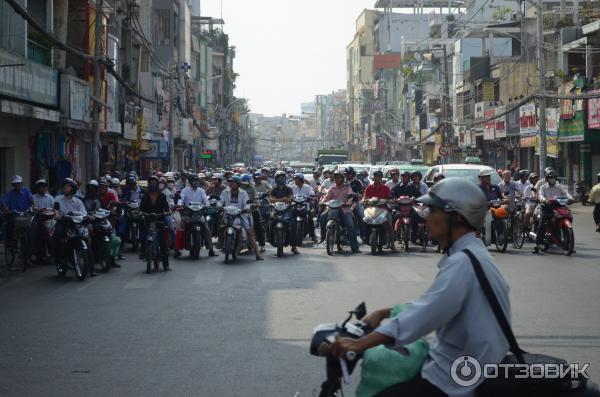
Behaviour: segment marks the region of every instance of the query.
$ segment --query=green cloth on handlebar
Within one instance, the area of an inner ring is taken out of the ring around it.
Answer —
[[[371,397],[394,385],[408,381],[419,374],[427,356],[429,348],[429,344],[423,337],[416,341],[405,346],[406,351],[403,354],[398,351],[382,345],[366,350],[363,356],[361,368],[361,380],[357,388],[356,393],[356,397]],[[394,317],[407,308],[409,304],[401,304],[393,307],[390,317]]]
[[[119,251],[121,243],[121,238],[117,236],[117,235],[113,233],[111,237],[110,248],[110,254],[112,257],[116,257],[119,253]]]

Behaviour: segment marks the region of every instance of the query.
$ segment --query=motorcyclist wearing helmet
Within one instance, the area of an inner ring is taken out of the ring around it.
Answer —
[[[538,180],[534,187],[538,193],[539,193],[541,186],[546,183],[545,176],[549,171],[556,171],[551,167],[546,167],[543,174],[541,174],[541,179]]]
[[[84,204],[87,212],[92,213],[98,209],[102,208],[102,203],[99,197],[99,183],[95,180],[90,180],[87,185],[86,188],[84,200]]]
[[[524,196],[524,192],[526,187],[532,183],[529,180],[529,176],[530,172],[526,169],[523,169],[518,172],[518,176],[519,180],[517,181],[515,186],[519,192],[520,196],[522,197]]]
[[[334,176],[332,171],[327,169],[323,171],[323,177],[320,188],[321,192],[321,193],[325,194],[329,188],[331,188],[334,184],[335,186]]]
[[[472,396],[485,377],[482,377],[471,386],[460,386],[452,378],[452,363],[464,356],[474,357],[482,366],[502,362],[508,351],[508,344],[478,281],[469,258],[463,251],[467,249],[478,259],[506,316],[510,320],[510,308],[507,284],[483,242],[476,236],[475,231],[481,228],[488,209],[486,198],[479,187],[466,179],[458,178],[447,178],[434,185],[428,194],[418,199],[429,207],[426,227],[431,238],[440,242],[445,252],[438,265],[438,272],[430,288],[406,309],[383,325],[382,320],[390,316],[391,309],[376,310],[361,320],[375,331],[358,340],[345,338],[338,339],[331,348],[331,353],[337,357],[344,357],[347,352],[353,351],[358,354],[378,345],[388,345],[403,346],[436,331],[437,343],[430,345],[429,353],[420,373],[413,379],[389,388],[380,396],[422,396],[435,397],[460,395]]]
[[[419,171],[413,171],[411,174],[411,183],[419,193],[419,196],[426,194],[429,190],[429,188],[426,183],[422,182],[422,173]]]
[[[354,194],[351,187],[345,183],[344,173],[338,170],[333,173],[335,185],[330,188],[321,200],[321,204],[323,205],[332,200],[336,200],[345,204],[351,204]],[[342,219],[346,228],[346,233],[353,253],[360,253],[360,252],[357,240],[352,208],[345,205],[342,209]],[[319,220],[321,231],[320,243],[324,241],[326,235],[327,211],[324,211],[321,215]]]
[[[365,190],[364,194],[363,203],[373,198],[377,198],[387,200],[391,198],[391,192],[390,188],[383,184],[383,172],[380,170],[378,170],[373,173],[373,183],[369,184]],[[392,217],[390,212],[388,210],[388,222],[384,224],[385,229],[388,234],[388,238],[390,242],[392,252],[396,252],[394,232],[392,225]]]
[[[365,188],[370,185],[369,174],[367,170],[362,170],[358,172],[357,177],[361,182]]]
[[[400,176],[400,172],[398,168],[391,168],[388,173],[391,179],[386,184],[390,189],[391,190],[397,185],[400,183],[399,176]]]
[[[249,242],[256,255],[256,260],[264,260],[259,251],[252,228],[251,205],[251,201],[247,192],[240,188],[241,184],[241,177],[234,176],[229,178],[228,183],[228,188],[222,193],[220,197],[224,207],[233,206],[240,208],[243,212],[241,218],[235,220],[237,222],[241,222],[242,227],[246,233]]]
[[[286,185],[286,172],[280,170],[275,173],[275,186],[271,190],[269,194],[269,199],[270,203],[279,202],[291,203],[293,196],[293,192],[291,188]],[[288,220],[290,224],[290,232],[291,250],[294,254],[298,254],[299,252],[297,248],[296,224],[295,220],[288,211]]]
[[[124,188],[122,197],[124,202],[140,202],[145,192],[142,188],[138,186],[137,181],[137,177],[130,175],[126,181],[126,187]]]
[[[101,201],[102,205],[102,208],[106,209],[110,208],[111,204],[118,203],[119,199],[115,191],[109,188],[109,180],[102,177],[98,183],[98,197]]]
[[[479,186],[484,193],[488,202],[497,199],[502,200],[503,198],[502,193],[498,186],[491,184],[491,176],[495,171],[490,168],[481,169],[478,175],[479,179]]]
[[[260,213],[258,209],[257,201],[258,197],[258,193],[257,189],[253,183],[253,175],[246,173],[240,177],[241,188],[247,193],[251,202],[251,214],[253,222],[252,222],[256,238],[260,247],[260,252],[264,252],[265,248],[265,232],[262,224],[260,221]]]
[[[273,178],[271,177],[271,173],[269,169],[270,168],[263,167],[261,170],[261,174],[263,175],[265,179],[264,180],[272,187],[274,186],[275,182]]]
[[[268,194],[271,189],[270,185],[267,181],[267,177],[263,174],[260,172],[255,172],[253,176],[255,189],[259,195],[262,194],[266,193]]]
[[[597,184],[592,187],[589,194],[589,199],[588,197],[589,202],[594,203],[594,208],[593,215],[594,221],[596,225],[596,232],[600,232],[600,172],[597,175]]]
[[[219,196],[219,198],[221,194],[225,189],[225,187],[222,182],[223,182],[223,175],[219,173],[216,173],[212,175],[211,183],[209,187],[206,192],[208,196]]]
[[[32,197],[33,201],[33,209],[36,210],[48,209],[52,209],[54,204],[54,199],[48,192],[48,185],[45,179],[39,179],[34,185],[34,190],[35,192]]]
[[[366,231],[363,219],[364,219],[364,208],[360,202],[362,196],[365,188],[360,180],[356,179],[356,172],[353,167],[349,167],[344,170],[344,174],[346,178],[346,183],[350,185],[354,194],[353,202],[355,203],[354,210],[354,214],[356,218],[358,223],[361,240],[364,240],[365,238]]]
[[[189,174],[188,178],[190,185],[182,190],[180,194],[181,197],[178,204],[181,205],[187,205],[191,203],[199,203],[205,206],[209,205],[208,198],[204,189],[200,185],[200,178],[195,174]],[[214,252],[212,240],[212,235],[205,222],[202,224],[203,228],[202,232],[210,257],[219,256]],[[181,252],[176,249],[175,256],[177,257],[181,257]],[[186,235],[190,231],[186,230]],[[190,225],[186,225],[187,228]]]
[[[315,170],[312,175],[313,177],[313,179],[309,183],[311,187],[315,190],[320,186],[321,182],[321,174],[319,170]]]
[[[412,198],[416,198],[420,196],[420,194],[414,185],[410,183],[410,172],[405,170],[401,174],[401,180],[391,189],[391,193],[394,198],[398,198],[402,196],[407,196]]]
[[[536,202],[537,195],[534,187],[539,180],[539,175],[535,173],[531,173],[529,176],[529,184],[525,186],[523,192],[523,196],[526,201],[525,206],[525,210],[524,221],[526,229],[529,231],[530,219],[534,212],[537,206],[537,200]]]
[[[433,183],[435,184],[444,179],[445,179],[445,175],[444,174],[440,172],[436,172],[433,177]]]
[[[312,214],[310,210],[310,203],[315,199],[315,193],[313,189],[309,184],[305,183],[305,178],[303,173],[299,172],[294,175],[294,184],[292,187],[292,191],[294,196],[298,196],[297,195],[306,197],[308,200],[306,204],[308,212],[308,216],[307,218],[308,224],[309,234],[312,240],[316,243],[317,241],[314,222]],[[301,239],[304,236],[300,236]]]
[[[546,228],[548,222],[551,218],[553,216],[552,207],[547,205],[549,201],[559,197],[567,197],[572,200],[572,197],[564,187],[557,182],[557,174],[555,170],[550,170],[545,173],[545,182],[538,191],[538,199],[542,207],[540,219],[536,235],[536,246],[533,252],[537,254],[540,250],[540,247],[544,241]]]
[[[142,197],[142,200],[140,204],[140,211],[146,214],[153,214],[166,217],[171,214],[171,209],[165,195],[160,191],[159,184],[159,178],[155,176],[148,177],[148,193]],[[171,269],[168,258],[168,249],[163,232],[159,232],[158,235],[163,267],[165,271],[170,271]],[[145,247],[146,241],[145,237],[148,233],[149,222],[145,222],[141,240],[141,244],[142,248],[139,256],[142,257],[145,252]]]
[[[120,199],[122,195],[122,190],[120,185],[120,181],[119,179],[115,177],[116,178],[112,178],[110,182],[110,189],[114,191],[118,198]]]

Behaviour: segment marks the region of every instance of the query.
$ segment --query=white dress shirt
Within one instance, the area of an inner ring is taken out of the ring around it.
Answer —
[[[200,203],[204,205],[209,205],[207,196],[206,195],[205,190],[198,186],[195,190],[189,186],[184,188],[181,192],[181,196],[180,203],[186,205],[192,203]]]

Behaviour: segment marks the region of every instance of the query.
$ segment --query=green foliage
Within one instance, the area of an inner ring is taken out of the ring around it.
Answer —
[[[508,15],[512,12],[512,8],[505,6],[501,6],[494,11],[492,15],[492,20],[495,21],[502,21],[506,20]]]

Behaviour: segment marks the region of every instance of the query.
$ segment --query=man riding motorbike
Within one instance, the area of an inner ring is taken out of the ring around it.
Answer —
[[[389,170],[389,174],[391,179],[386,184],[391,190],[397,185],[401,182],[399,180],[400,172],[398,168],[393,168]]]
[[[412,184],[419,193],[419,197],[421,195],[427,194],[429,190],[429,188],[426,183],[422,182],[422,173],[419,171],[415,171],[411,173],[411,182]]]
[[[269,200],[271,203],[280,202],[284,202],[290,204],[293,198],[293,192],[291,188],[286,185],[286,173],[283,171],[277,171],[275,174],[275,186],[271,190],[269,194]],[[297,247],[298,236],[296,236],[296,223],[294,217],[289,214],[290,229],[291,251],[295,254],[299,254]]]
[[[392,197],[390,188],[383,184],[383,171],[378,170],[373,173],[373,183],[372,183],[366,187],[364,194],[363,202],[367,202],[370,198],[378,198],[386,200],[390,199]],[[388,234],[392,252],[397,252],[395,245],[395,240],[393,227],[392,222],[391,212],[388,212],[389,216],[388,218],[388,222],[384,224],[384,228]]]
[[[171,209],[165,195],[160,191],[159,184],[159,179],[155,176],[148,177],[148,193],[142,197],[142,200],[140,206],[140,212],[147,214],[151,214],[161,216],[165,216],[171,212]],[[164,232],[160,231],[157,234],[159,242],[163,267],[166,272],[171,270],[168,259],[168,248],[165,239]],[[145,222],[142,241],[141,257],[146,251],[146,237],[149,232],[149,222]]]
[[[497,199],[502,200],[503,196],[501,191],[497,185],[491,185],[491,176],[495,171],[491,169],[483,169],[478,173],[479,181],[479,186],[485,195],[488,202]]]
[[[234,206],[242,210],[243,212],[240,218],[235,221],[240,223],[246,234],[251,247],[255,252],[256,256],[256,260],[264,260],[259,251],[252,229],[252,218],[250,214],[251,210],[250,199],[247,192],[244,190],[240,189],[241,181],[241,177],[230,177],[228,180],[228,188],[224,190],[220,197],[224,207]]]
[[[539,180],[539,176],[535,173],[531,173],[529,176],[529,184],[525,186],[523,192],[523,196],[526,201],[525,206],[525,212],[524,219],[526,231],[529,231],[530,220],[537,206],[537,200],[536,202],[537,195],[533,188]]]
[[[102,203],[98,195],[99,191],[99,183],[95,180],[90,180],[87,185],[86,188],[85,196],[83,201],[87,212],[92,213],[98,209],[102,208]]]
[[[398,198],[402,196],[407,196],[412,198],[416,198],[421,195],[414,185],[410,183],[409,179],[411,175],[409,171],[403,171],[401,174],[401,180],[391,189],[391,193],[394,198]],[[389,187],[388,183],[385,185]]]
[[[182,190],[181,193],[180,205],[187,205],[191,203],[199,203],[205,206],[209,205],[207,196],[203,188],[199,186],[200,184],[200,179],[196,174],[190,173],[188,178],[190,185]],[[209,257],[219,256],[214,252],[212,238],[212,234],[204,222],[202,232],[206,247],[209,251]],[[182,253],[178,250],[175,250],[175,257],[180,257]],[[186,231],[186,235],[188,235],[189,230]],[[185,225],[187,229],[189,225]]]
[[[347,203],[354,195],[352,189],[349,185],[344,183],[344,176],[342,172],[338,170],[333,173],[335,185],[330,188],[321,200],[320,204],[325,204],[331,200],[337,200],[342,203]],[[342,208],[342,219],[346,228],[346,233],[353,253],[360,253],[357,240],[355,227],[352,212],[352,208],[346,206]],[[321,230],[321,236],[320,241],[321,243],[325,240],[327,221],[327,211],[323,211],[320,216],[319,222]]]
[[[360,198],[363,193],[365,188],[360,180],[356,178],[356,172],[353,167],[349,167],[344,170],[344,174],[346,178],[346,183],[350,185],[354,194],[353,202],[355,203],[354,212],[359,228],[359,233],[362,241],[365,239],[365,227],[363,219],[364,219],[364,208],[360,202]]]
[[[322,194],[325,194],[327,190],[333,186],[335,184],[333,172],[329,170],[324,170],[323,173],[323,179],[321,183],[320,190]]]
[[[447,178],[434,185],[428,194],[418,199],[429,207],[427,218],[427,228],[430,237],[440,242],[445,252],[438,265],[439,271],[431,286],[423,295],[390,321],[382,325],[382,320],[389,317],[391,309],[384,309],[373,312],[361,319],[374,331],[359,339],[338,338],[329,350],[335,357],[345,357],[348,352],[359,354],[367,349],[383,344],[400,347],[436,331],[437,342],[431,345],[428,356],[419,375],[409,381],[393,386],[381,393],[378,397],[415,396],[441,397],[450,395],[473,396],[483,377],[469,386],[461,386],[452,379],[454,362],[464,356],[472,356],[482,365],[501,363],[508,350],[508,344],[478,281],[469,258],[462,250],[468,249],[478,259],[507,318],[510,319],[510,308],[507,284],[501,274],[484,244],[475,236],[475,230],[482,227],[484,217],[488,210],[487,200],[479,187],[468,180],[457,178]]]
[[[255,172],[253,176],[255,185],[254,185],[258,195],[262,194],[267,193],[269,192],[271,188],[270,184],[266,181],[267,178],[260,172]]]
[[[538,200],[542,206],[557,197],[565,197],[572,198],[565,188],[557,182],[557,173],[553,170],[549,170],[545,175],[545,183],[540,188],[538,192]],[[540,248],[544,241],[547,224],[550,219],[553,215],[552,212],[546,211],[542,207],[541,216],[538,226],[536,237],[536,244],[533,253],[538,254],[540,250]]]
[[[144,190],[138,186],[137,181],[137,177],[131,175],[127,178],[126,185],[123,191],[123,195],[122,197],[123,201],[128,202],[140,202],[142,197],[144,194]]]
[[[294,196],[303,196],[307,198],[307,200],[314,200],[315,196],[315,193],[313,189],[310,185],[305,183],[304,173],[296,173],[294,176],[294,184],[292,187],[292,192]],[[313,242],[317,243],[317,239],[315,233],[315,227],[313,217],[310,210],[310,202],[308,201],[306,202],[307,210],[307,225],[309,234]],[[305,236],[297,236],[301,239]]]
[[[251,209],[252,222],[255,234],[256,239],[260,247],[259,249],[261,253],[265,251],[265,231],[263,225],[260,221],[260,213],[257,205],[258,193],[257,188],[252,183],[253,178],[251,174],[245,174],[240,177],[241,189],[245,190],[248,195],[251,202],[250,211]]]
[[[319,187],[322,181],[321,178],[321,174],[319,170],[315,170],[313,173],[313,178],[310,182],[310,186],[315,190]]]

